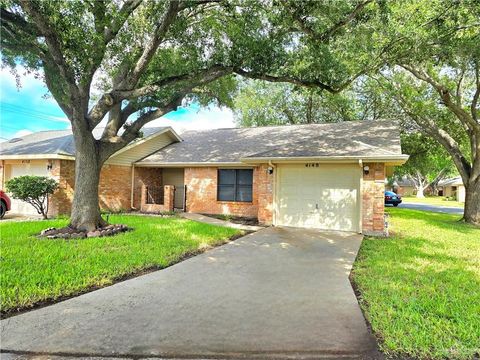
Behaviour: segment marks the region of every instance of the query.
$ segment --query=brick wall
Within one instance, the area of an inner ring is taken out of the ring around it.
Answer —
[[[59,186],[55,193],[50,197],[49,210],[49,215],[54,216],[62,214],[70,214],[73,197],[75,177],[75,162],[71,160],[52,160],[51,163],[52,167],[49,171],[49,176],[53,177],[59,184]]]
[[[273,221],[273,182],[275,177],[275,173],[269,174],[268,169],[269,166],[265,164],[258,167],[257,170],[257,178],[258,204],[258,219],[260,223],[271,225]]]
[[[102,209],[111,211],[130,210],[131,179],[131,167],[126,166],[104,165],[100,174],[99,191],[99,204]],[[49,215],[54,216],[61,214],[70,214],[74,191],[75,177],[75,162],[71,160],[51,160],[52,168],[49,172],[49,176],[55,178],[59,183],[59,188],[50,198]]]
[[[384,231],[384,211],[385,165],[382,163],[367,163],[363,166],[370,166],[369,174],[363,174],[362,205],[362,223],[363,227],[362,232],[368,235],[383,235]]]
[[[99,203],[101,209],[112,211],[130,210],[131,206],[130,198],[131,194],[131,184],[132,176],[131,171],[131,166],[104,165],[100,174],[99,189]]]
[[[186,199],[188,212],[212,214],[229,214],[238,216],[259,218],[260,222],[271,223],[272,219],[272,183],[273,175],[269,175],[266,166],[254,167],[253,175],[252,198],[252,202],[239,202],[217,201],[217,172],[218,168],[210,167],[185,168],[185,184],[187,187]]]
[[[142,192],[140,210],[143,212],[151,212],[155,213],[162,212],[169,212],[174,211],[174,191],[175,187],[172,185],[166,185],[162,187],[164,188],[164,193],[163,204],[147,204],[147,187],[142,185]]]
[[[140,209],[141,207],[142,188],[146,186],[159,186],[163,185],[162,174],[162,168],[139,167],[135,167],[134,190],[134,201],[133,201],[135,209]]]

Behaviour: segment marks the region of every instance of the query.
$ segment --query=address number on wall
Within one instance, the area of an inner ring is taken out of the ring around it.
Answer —
[[[305,167],[311,168],[312,167],[319,167],[319,163],[307,163],[306,162]]]

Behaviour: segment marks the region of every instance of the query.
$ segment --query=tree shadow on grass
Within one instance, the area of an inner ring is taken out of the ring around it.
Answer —
[[[421,211],[423,210],[399,209],[392,208],[385,212],[400,219],[409,220],[423,221],[430,226],[436,227],[441,229],[454,230],[466,234],[470,234],[478,236],[479,241],[480,239],[480,227],[462,222],[462,216],[458,215]]]
[[[395,219],[408,220],[401,223],[398,236],[387,239],[366,239],[363,244],[353,270],[352,278],[359,292],[359,301],[372,328],[384,351],[397,356],[412,356],[424,358],[471,358],[477,356],[480,351],[480,303],[479,299],[480,279],[479,253],[480,249],[480,230],[473,226],[456,221],[452,215],[438,214],[412,210],[402,210],[393,212]],[[433,230],[425,235],[409,234],[409,228],[400,228],[408,224],[412,230],[424,224]],[[443,232],[447,236],[436,236]]]

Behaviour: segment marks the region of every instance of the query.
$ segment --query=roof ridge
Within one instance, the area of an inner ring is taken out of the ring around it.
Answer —
[[[290,124],[268,125],[257,126],[241,127],[220,128],[202,129],[194,129],[188,130],[184,132],[204,132],[220,130],[245,130],[250,129],[273,128],[286,128],[297,127],[320,126],[334,125],[345,124],[351,124],[382,123],[382,122],[386,123],[395,122],[395,120],[381,119],[377,119],[373,120],[353,120],[332,122],[314,123]]]

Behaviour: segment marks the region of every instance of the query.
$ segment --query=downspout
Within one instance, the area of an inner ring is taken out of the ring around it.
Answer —
[[[135,164],[132,164],[131,177],[131,208],[132,210],[136,210],[136,208],[134,206],[134,186]]]

